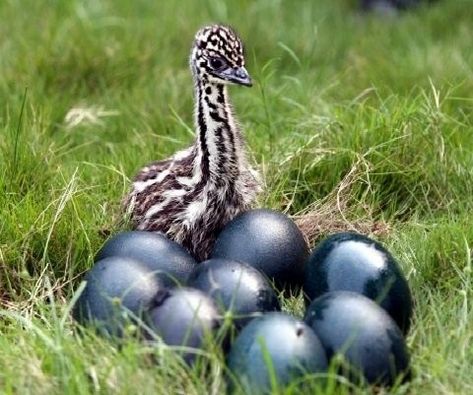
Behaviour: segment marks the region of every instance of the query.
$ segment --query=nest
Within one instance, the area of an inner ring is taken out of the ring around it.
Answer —
[[[314,207],[306,213],[292,217],[303,234],[308,244],[312,246],[322,237],[328,234],[342,232],[354,232],[363,234],[369,236],[383,236],[387,234],[390,229],[388,224],[383,221],[371,221],[365,218],[361,218],[349,221],[344,217],[343,212],[336,210],[330,210],[322,204]]]
[[[357,162],[332,192],[321,201],[315,202],[299,213],[292,217],[304,236],[310,246],[314,245],[320,238],[328,234],[340,232],[355,232],[370,236],[384,236],[389,233],[390,227],[385,221],[379,220],[373,220],[373,214],[368,206],[362,206],[362,215],[347,217],[349,212],[352,211],[349,203],[351,187],[355,184],[359,175]]]

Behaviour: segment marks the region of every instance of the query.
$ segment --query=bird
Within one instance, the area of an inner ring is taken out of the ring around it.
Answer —
[[[189,61],[194,83],[194,108],[195,140],[191,146],[166,159],[151,163],[140,170],[133,181],[131,190],[125,198],[125,208],[134,229],[161,233],[185,247],[196,260],[202,261],[208,258],[218,234],[228,222],[241,212],[251,209],[262,187],[260,174],[249,162],[246,144],[241,127],[237,121],[228,94],[228,85],[252,86],[252,80],[245,66],[244,48],[241,39],[232,27],[220,24],[213,24],[201,28],[195,35]]]

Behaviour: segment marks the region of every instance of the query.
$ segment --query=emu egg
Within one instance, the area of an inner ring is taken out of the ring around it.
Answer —
[[[198,349],[203,347],[206,336],[211,336],[213,330],[217,328],[220,324],[220,317],[217,306],[213,300],[205,294],[199,290],[188,288],[174,288],[166,291],[158,293],[154,301],[154,306],[148,311],[146,319],[150,326],[163,341],[165,344],[173,346],[183,346]],[[188,351],[183,354],[183,359],[190,363],[195,359],[195,353]]]
[[[310,327],[300,320],[282,313],[273,312],[254,319],[242,330],[236,339],[228,355],[227,360],[232,379],[238,382],[247,393],[269,393],[271,389],[271,375],[275,377],[280,385],[286,385],[296,378],[308,373],[324,372],[327,368],[327,361],[326,354],[319,340]]]
[[[308,253],[308,247],[301,232],[295,223],[284,214],[266,209],[257,209],[240,214],[227,224],[216,240],[211,258],[220,258],[234,260],[247,263],[259,270],[280,285],[301,284],[304,272],[304,266]]]
[[[199,264],[190,277],[188,285],[201,290],[214,299],[221,310],[225,311],[231,311],[235,319],[235,323],[237,327],[242,327],[256,315],[260,315],[262,312],[280,310],[280,305],[277,297],[271,285],[264,275],[253,267],[245,263],[223,259],[211,259]]]
[[[348,363],[348,370],[344,372],[350,377],[358,377],[362,375],[367,382],[372,383],[389,385],[393,383],[399,374],[409,374],[409,355],[402,333],[391,317],[373,301],[360,294],[345,291],[329,292],[313,301],[306,313],[305,322],[310,325],[322,343],[327,353],[328,358],[332,358],[335,354],[341,354]]]
[[[73,309],[73,316],[80,324],[91,324],[96,326],[98,330],[105,334],[122,336],[126,325],[137,318],[141,318],[142,314],[150,305],[156,293],[164,288],[163,282],[157,277],[142,263],[133,259],[124,257],[108,257],[97,262],[84,278],[86,284]]]
[[[410,290],[407,281],[393,256],[379,243],[362,235],[351,233],[340,233],[331,236],[326,239],[313,251],[306,266],[306,276],[304,286],[305,293],[309,299],[308,303],[327,292],[334,291],[351,291],[359,293],[375,301],[390,314],[405,334],[408,332],[413,311],[413,304]]]
[[[106,242],[96,256],[96,261],[111,256],[120,256],[133,258],[142,262],[152,271],[157,273],[168,287],[178,284],[184,284],[187,280],[188,276],[195,267],[196,262],[184,248],[177,243],[169,239],[164,234],[145,231],[128,231],[117,234]]]

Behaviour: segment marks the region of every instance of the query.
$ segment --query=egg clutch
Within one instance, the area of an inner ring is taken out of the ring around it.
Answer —
[[[337,233],[326,238],[310,253],[302,234],[293,221],[282,213],[265,209],[257,209],[240,214],[223,229],[216,241],[209,259],[199,264],[179,245],[161,234],[141,231],[122,232],[108,240],[97,255],[95,264],[86,274],[73,309],[73,316],[82,325],[92,327],[105,336],[122,338],[133,334],[152,344],[170,346],[189,364],[195,363],[210,340],[219,343],[226,356],[228,385],[249,392],[265,392],[271,390],[274,378],[283,386],[307,374],[325,376],[332,365],[337,364],[336,372],[352,381],[389,386],[410,377],[409,354],[405,341],[412,321],[413,304],[409,286],[396,260],[380,243],[357,233]],[[306,311],[302,320],[282,311],[278,293],[303,287]]]

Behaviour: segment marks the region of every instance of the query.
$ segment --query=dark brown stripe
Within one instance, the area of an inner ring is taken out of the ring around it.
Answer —
[[[223,106],[224,116],[226,120],[226,129],[228,133],[228,140],[229,146],[227,149],[228,158],[227,163],[227,172],[233,177],[237,177],[238,168],[238,164],[236,152],[235,139],[235,133],[237,133],[237,130],[232,130],[229,124],[228,120],[230,115],[226,106],[225,100],[225,96],[223,90],[223,86],[219,86],[218,94],[219,98],[221,96],[224,104]]]
[[[202,90],[200,86],[197,87],[198,112],[197,117],[198,125],[198,129],[199,139],[202,151],[201,165],[202,175],[204,179],[209,177],[209,153],[207,143],[207,124],[206,126],[202,100]]]

